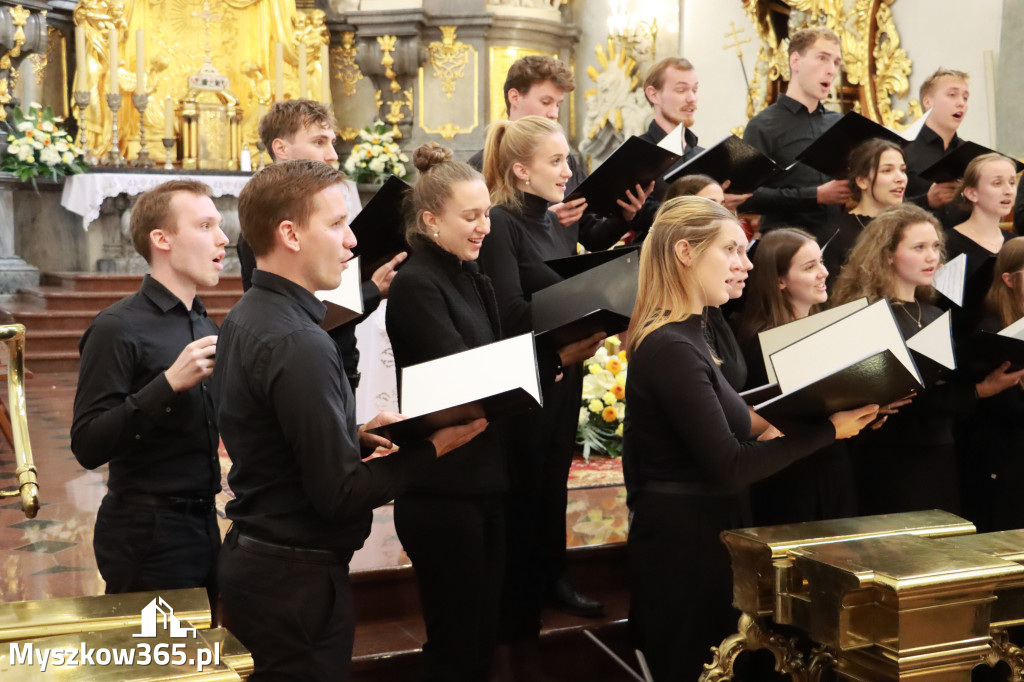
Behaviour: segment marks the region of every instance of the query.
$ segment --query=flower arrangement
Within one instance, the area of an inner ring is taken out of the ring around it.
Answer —
[[[625,351],[619,350],[621,343],[617,336],[611,336],[595,355],[584,363],[584,376],[576,442],[583,445],[584,458],[588,460],[591,453],[595,452],[615,458],[621,456],[621,450],[625,404],[625,388],[627,369]]]
[[[55,179],[65,175],[83,173],[88,167],[83,158],[83,151],[74,145],[73,139],[61,126],[64,120],[55,117],[50,107],[43,109],[37,104],[32,104],[27,116],[16,106],[7,125],[9,133],[6,139],[9,144],[0,162],[0,170],[12,172],[23,181],[30,181],[36,187],[36,179],[41,176],[49,176]]]
[[[394,175],[401,179],[407,175],[406,163],[410,160],[401,150],[398,144],[394,142],[393,134],[379,118],[359,132],[358,141],[343,166],[346,173],[358,183],[381,183],[390,175]]]

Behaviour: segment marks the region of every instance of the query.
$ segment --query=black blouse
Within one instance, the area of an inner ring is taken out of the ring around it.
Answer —
[[[951,302],[945,299],[940,300],[943,307],[953,310],[954,337],[960,342],[977,328],[985,314],[984,299],[991,285],[995,262],[998,254],[992,252],[955,229],[949,229],[944,232],[945,241],[946,261],[951,260],[961,254],[966,254],[967,258],[966,270],[967,274],[964,287],[962,308],[958,308]],[[1004,241],[1015,236],[1010,233],[1000,230]]]

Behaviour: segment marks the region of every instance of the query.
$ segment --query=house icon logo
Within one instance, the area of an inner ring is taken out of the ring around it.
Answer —
[[[162,623],[162,628],[169,631],[169,637],[197,637],[196,628],[182,627],[179,619],[174,615],[173,608],[161,597],[157,597],[144,607],[141,612],[141,633],[131,635],[137,638],[152,638],[157,636],[158,625]]]

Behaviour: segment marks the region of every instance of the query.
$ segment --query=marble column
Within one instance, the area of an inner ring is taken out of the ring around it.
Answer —
[[[1024,72],[1020,67],[1021,56],[1024,52],[1024,0],[1003,0],[1002,23],[995,83],[996,129],[996,139],[1000,151],[1018,158],[1024,157],[1024,130],[1019,121],[1020,112],[1024,109]]]

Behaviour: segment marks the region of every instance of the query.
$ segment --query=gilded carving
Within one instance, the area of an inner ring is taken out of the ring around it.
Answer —
[[[382,52],[381,65],[385,67],[385,76],[390,82],[390,88],[391,92],[396,93],[400,92],[402,88],[397,79],[397,75],[393,68],[395,61],[392,53],[396,48],[397,36],[389,35],[376,37]]]
[[[424,83],[425,77],[424,68],[419,68],[419,126],[426,134],[437,134],[446,140],[454,139],[455,135],[471,133],[479,124],[479,79],[478,75],[479,61],[479,53],[469,45],[465,45],[466,49],[466,62],[463,67],[472,64],[472,83],[473,87],[472,104],[472,123],[467,129],[452,121],[446,122],[435,128],[428,125],[425,119],[427,110],[424,100],[424,94],[427,90]],[[454,27],[441,27],[443,32],[445,28],[453,28],[450,36],[453,41],[455,37]],[[434,77],[441,78],[444,84],[444,78],[435,68]],[[454,91],[455,84],[452,80],[452,91]],[[450,98],[452,94],[446,93],[446,97]],[[434,106],[435,110],[444,108]],[[461,73],[456,78],[464,77]]]
[[[470,48],[468,44],[456,41],[456,26],[439,26],[442,33],[442,40],[429,43],[427,49],[434,76],[441,79],[443,88],[446,98],[451,99],[454,93],[457,81],[464,77],[465,68],[469,62]]]
[[[355,59],[357,55],[358,49],[354,32],[343,32],[341,35],[342,45],[331,50],[333,69],[336,74],[335,78],[341,81],[342,85],[341,89],[344,96],[354,96],[358,81],[364,78]]]
[[[20,56],[22,47],[26,41],[24,29],[31,12],[18,5],[9,9],[13,25],[16,29],[13,38],[13,46],[0,57],[0,71],[8,71],[8,78],[0,81],[0,121],[5,121],[7,117],[5,106],[11,102],[11,92],[17,84],[17,73],[12,67],[12,59]]]
[[[400,99],[393,99],[387,103],[389,111],[384,116],[384,120],[392,125],[392,134],[394,139],[399,139],[403,136],[397,125],[402,122],[406,116],[403,112],[404,108],[408,107],[410,116],[412,114],[413,106],[413,96],[411,88],[403,92],[404,98]],[[382,105],[381,90],[375,91],[375,101],[379,111]]]
[[[768,621],[763,622],[747,614],[742,614],[738,620],[737,632],[725,638],[719,647],[711,647],[712,663],[704,665],[704,670],[699,678],[699,682],[722,682],[733,679],[733,669],[737,657],[745,651],[767,650],[774,656],[776,672],[788,675],[793,682],[818,682],[826,677],[825,673],[834,667],[836,660],[834,654],[825,647],[814,648],[808,657],[799,649],[797,637],[787,637],[772,630]]]
[[[1020,682],[1024,677],[1024,651],[1011,642],[1007,632],[1001,629],[994,629],[991,633],[992,639],[990,643],[991,649],[984,663],[993,667],[1001,661],[1010,667],[1010,674],[1008,679],[1012,682]]]

